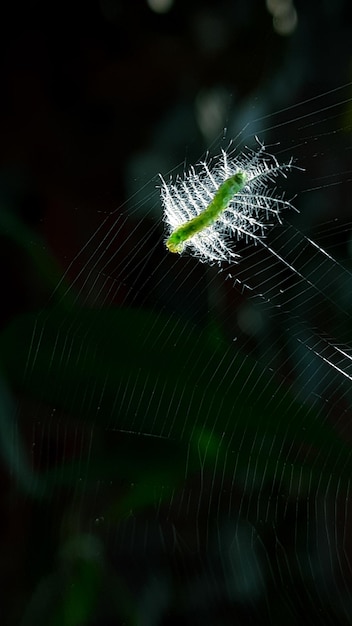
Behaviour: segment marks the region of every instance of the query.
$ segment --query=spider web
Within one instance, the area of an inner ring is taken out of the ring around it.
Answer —
[[[351,477],[351,380],[352,372],[350,232],[349,209],[351,182],[348,110],[350,84],[248,124],[227,149],[239,153],[259,135],[281,163],[293,158],[305,171],[294,171],[280,184],[301,213],[281,215],[283,223],[274,226],[260,244],[237,243],[240,263],[208,266],[186,255],[176,258],[165,251],[158,189],[149,194],[150,184],[127,204],[104,218],[54,287],[46,308],[14,320],[1,336],[4,369],[18,400],[8,394],[7,419],[2,422],[7,461],[17,485],[17,493],[25,493],[44,546],[55,546],[60,556],[45,579],[38,575],[24,623],[41,623],[60,609],[56,587],[92,590],[90,609],[115,623],[148,624],[306,624],[350,624],[352,612]]]

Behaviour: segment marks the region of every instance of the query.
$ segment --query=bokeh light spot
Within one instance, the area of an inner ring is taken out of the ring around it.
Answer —
[[[171,8],[173,4],[173,0],[147,0],[147,3],[151,10],[157,13],[164,13],[168,12]]]

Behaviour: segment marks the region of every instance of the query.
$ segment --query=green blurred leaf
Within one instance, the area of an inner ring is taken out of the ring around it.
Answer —
[[[98,430],[119,432],[112,450],[97,447],[99,438],[96,432],[90,458],[83,469],[73,461],[46,474],[48,483],[56,485],[82,475],[88,480],[117,476],[140,483],[138,488],[128,493],[121,512],[150,503],[155,499],[155,492],[146,485],[177,485],[184,479],[185,467],[190,475],[203,464],[210,468],[221,463],[228,475],[249,484],[251,480],[271,481],[280,475],[281,484],[292,490],[299,484],[302,493],[309,484],[347,479],[352,469],[351,451],[328,423],[322,423],[315,407],[297,401],[282,381],[276,381],[262,365],[232,349],[224,350],[222,342],[215,348],[206,331],[199,331],[177,318],[131,309],[92,310],[84,309],[65,310],[56,308],[16,319],[0,336],[0,347],[4,372],[14,388],[50,406],[64,410],[67,420],[77,420]]]

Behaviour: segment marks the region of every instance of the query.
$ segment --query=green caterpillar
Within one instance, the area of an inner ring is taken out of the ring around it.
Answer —
[[[246,183],[247,177],[244,172],[237,172],[226,180],[221,184],[207,208],[197,216],[175,229],[166,241],[166,246],[171,253],[182,253],[184,242],[213,224],[228,206],[235,194],[242,190]]]
[[[286,200],[275,179],[280,176],[286,179],[286,174],[294,167],[292,158],[286,163],[280,164],[274,155],[266,152],[264,145],[256,138],[260,148],[256,150],[246,148],[237,158],[222,150],[218,158],[203,162],[189,169],[183,178],[179,177],[166,183],[162,176],[161,197],[164,210],[164,220],[167,226],[167,238],[165,242],[167,250],[173,253],[182,253],[186,246],[190,254],[207,263],[237,262],[239,256],[231,239],[256,242],[261,242],[268,228],[276,222],[281,223],[280,214],[282,210],[294,207]]]

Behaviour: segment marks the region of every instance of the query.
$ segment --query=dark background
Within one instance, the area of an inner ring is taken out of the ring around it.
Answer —
[[[62,265],[75,254],[101,220],[101,214],[114,210],[146,181],[160,171],[164,173],[187,158],[190,163],[199,158],[226,126],[238,132],[248,120],[296,103],[350,81],[351,6],[349,2],[269,3],[247,0],[227,2],[175,2],[167,13],[156,13],[143,1],[126,2],[110,0],[101,2],[5,3],[1,10],[1,197],[3,204],[31,226],[40,230]],[[2,278],[11,297],[6,297],[2,314],[24,306],[33,298],[33,286],[23,271],[22,258],[5,252],[5,263],[11,265]],[[284,28],[287,21],[289,35],[280,35],[274,28]],[[284,14],[273,23],[274,11]]]
[[[3,329],[20,314],[43,308],[59,277],[105,217],[119,207],[148,182],[148,195],[158,183],[154,176],[184,161],[194,162],[220,137],[225,126],[234,135],[252,118],[263,116],[349,82],[352,74],[352,4],[347,0],[296,2],[174,0],[168,11],[158,13],[143,0],[99,0],[83,2],[15,2],[3,4],[0,10],[0,101],[1,325]],[[33,502],[29,493],[13,484],[14,472],[6,452],[9,434],[3,422],[2,431],[1,525],[0,618],[2,624],[37,624],[39,615],[43,623],[72,626],[107,624],[138,624],[136,605],[149,606],[149,624],[196,623],[197,601],[190,608],[176,585],[170,596],[164,590],[167,574],[148,556],[151,566],[144,578],[138,574],[139,561],[129,561],[128,549],[122,554],[123,565],[113,552],[103,561],[91,535],[75,534],[76,510],[85,513],[86,501],[82,505],[67,497],[65,513],[54,489],[49,498]],[[132,251],[151,224],[160,221],[161,208],[153,195],[140,205],[134,197],[126,205],[130,213],[130,227],[120,229],[116,247],[132,232]],[[254,598],[248,603],[222,606],[221,593],[216,590],[211,624],[261,624]],[[270,592],[275,623],[309,623],[316,623],[313,598],[303,598],[301,614],[276,598],[278,577]],[[40,413],[35,393],[30,399],[4,365],[5,381],[24,414],[50,418],[47,407]],[[185,571],[197,579],[199,563],[188,556],[196,552],[191,537],[182,566],[178,563],[180,579]],[[149,299],[144,273],[132,277],[136,304]],[[66,459],[75,456],[80,427],[70,423]],[[47,444],[36,469],[55,466],[49,436]],[[162,255],[162,226],[151,237],[157,260]],[[174,622],[173,609],[152,613],[161,597],[169,607],[184,607]],[[24,426],[26,447],[37,439],[35,423]],[[12,355],[15,370],[23,367],[19,348],[13,343]],[[341,618],[329,613],[325,623],[352,623]],[[268,554],[275,546],[274,534],[266,538]],[[208,593],[207,583],[200,576],[201,597]],[[208,623],[205,608],[197,613],[202,624]],[[124,298],[131,287],[127,278],[123,285]],[[110,502],[103,486],[98,498]],[[312,219],[309,213],[299,222],[302,227]],[[349,169],[345,153],[339,169]],[[83,451],[87,433],[79,435]],[[295,593],[305,593],[295,582]],[[348,217],[348,207],[345,201],[342,209]],[[346,105],[346,121],[352,114]],[[4,390],[3,412],[8,394]],[[146,253],[142,243],[140,258]],[[215,566],[210,571],[216,581]]]

